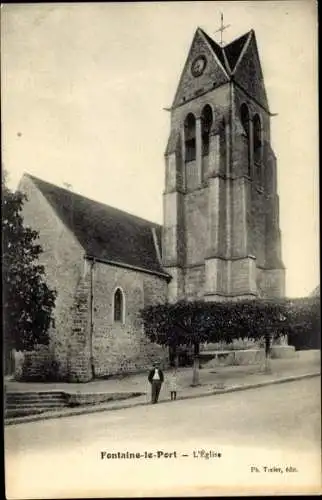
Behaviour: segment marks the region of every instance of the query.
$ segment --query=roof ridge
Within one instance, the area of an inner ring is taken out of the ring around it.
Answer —
[[[230,67],[231,73],[232,75],[235,70],[246,45],[248,40],[254,35],[254,30],[250,30],[227,44],[223,48],[222,46],[222,51],[225,55]]]
[[[232,62],[228,56],[227,52],[231,49],[238,46],[244,38],[244,42],[241,48],[240,46],[238,50],[239,54],[238,55],[239,57],[245,45],[251,34],[255,33],[253,29],[250,30],[239,36],[230,42],[223,46],[219,44],[205,32],[202,28],[198,27],[198,28],[206,39],[214,53],[225,70],[226,72],[228,69],[228,74],[232,73],[236,66],[236,61],[232,66],[231,63]]]
[[[112,209],[120,214],[123,214],[137,220],[137,221],[144,222],[157,227],[161,228],[163,225],[138,216],[134,214],[118,208],[107,204],[84,195],[77,193],[53,183],[44,180],[29,173],[25,173],[24,175],[34,180],[48,185],[65,192],[77,197],[78,197],[96,204],[108,209]]]
[[[203,29],[199,27],[198,30],[199,28],[201,32],[202,31],[203,34],[208,38],[215,44],[219,47],[217,48],[221,48],[219,44],[214,40],[212,39],[214,38],[209,37],[211,36],[207,34]]]
[[[251,41],[253,34],[253,33],[251,30],[250,32],[244,35],[245,40],[242,47],[238,58],[232,71],[235,75],[235,73],[245,54],[246,53]]]
[[[223,46],[222,48],[225,49],[234,43],[241,40],[242,38],[247,36],[247,38],[252,31],[254,34],[254,30],[252,29],[248,31],[234,39],[230,42]]]
[[[224,53],[221,46],[203,30],[203,29],[199,27],[198,29],[199,29],[204,37],[205,37],[206,41],[209,45],[215,56],[218,60],[223,69],[227,76],[227,69],[226,67]]]

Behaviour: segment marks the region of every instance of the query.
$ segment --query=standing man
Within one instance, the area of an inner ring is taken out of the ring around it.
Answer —
[[[164,376],[162,371],[159,367],[159,363],[154,363],[153,365],[153,369],[149,372],[148,379],[151,385],[151,403],[155,405],[158,401],[159,395],[163,381],[164,381]]]

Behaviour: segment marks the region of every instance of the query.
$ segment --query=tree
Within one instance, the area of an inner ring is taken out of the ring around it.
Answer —
[[[287,314],[290,327],[290,331],[288,336],[290,344],[295,346],[298,349],[320,349],[321,345],[321,311],[320,296],[313,296],[303,298],[289,299],[287,302]]]
[[[272,301],[259,299],[261,300],[211,302],[197,301],[182,301],[172,304],[166,304],[150,306],[141,311],[145,332],[152,342],[171,347],[175,351],[179,345],[191,346],[194,350],[193,376],[192,385],[198,385],[199,348],[201,343],[225,341],[229,343],[238,338],[249,338],[258,339],[264,336],[266,345],[266,359],[268,360],[270,352],[271,339],[285,333],[288,325],[284,301]]]
[[[5,185],[5,176],[2,180],[2,262],[4,337],[5,350],[9,353],[12,349],[21,350],[32,350],[36,344],[48,345],[49,340],[48,331],[52,318],[52,313],[55,305],[56,291],[49,288],[45,281],[45,271],[43,266],[37,262],[42,252],[41,246],[37,243],[38,233],[23,224],[22,209],[26,196],[19,191],[13,192]]]
[[[183,345],[193,347],[194,351],[193,378],[192,385],[198,385],[198,380],[199,348],[200,342],[206,341],[208,337],[207,330],[207,315],[202,302],[190,302],[183,301],[173,304],[166,304],[154,306],[150,306],[141,311],[141,316],[144,323],[146,333],[150,340],[159,344],[168,346],[177,352],[177,347]]]

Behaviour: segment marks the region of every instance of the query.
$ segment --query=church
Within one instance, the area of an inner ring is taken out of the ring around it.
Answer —
[[[166,361],[168,351],[146,340],[139,316],[140,309],[151,304],[199,299],[209,301],[283,297],[285,292],[285,268],[282,261],[276,158],[270,142],[270,113],[254,30],[225,45],[219,45],[199,27],[195,33],[178,85],[171,108],[171,127],[165,153],[165,175],[163,227],[84,197],[27,174],[23,176],[18,188],[29,197],[23,208],[24,223],[38,231],[43,251],[41,261],[45,266],[48,284],[57,290],[55,317],[50,332],[51,342],[50,347],[62,380],[85,382],[94,378],[146,369],[155,360]]]

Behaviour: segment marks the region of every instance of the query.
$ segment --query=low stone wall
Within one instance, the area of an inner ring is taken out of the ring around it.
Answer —
[[[225,351],[208,351],[200,353],[200,357],[201,363],[204,368],[210,368],[218,366],[240,365],[261,364],[265,359],[265,353],[264,349],[249,349],[245,350]]]
[[[260,364],[265,360],[265,350],[261,348],[260,349],[256,349],[216,351],[205,350],[200,353],[201,363],[205,368],[208,368],[218,366],[241,365]],[[271,359],[293,358],[297,356],[294,346],[282,345],[273,345],[271,349]]]
[[[283,358],[293,358],[297,356],[297,354],[294,346],[284,345],[273,345],[271,349],[271,357],[272,359]]]
[[[258,339],[256,340],[248,338],[243,339],[239,338],[240,339],[235,339],[230,343],[225,342],[223,341],[215,343],[205,343],[200,345],[200,349],[203,351],[229,351],[240,350],[257,349],[264,345],[264,339]]]
[[[48,381],[56,381],[60,380],[59,369],[59,365],[55,360],[51,351],[47,346],[39,346],[32,351],[14,351],[14,363],[15,361],[14,379],[18,381],[33,381],[37,382]]]

